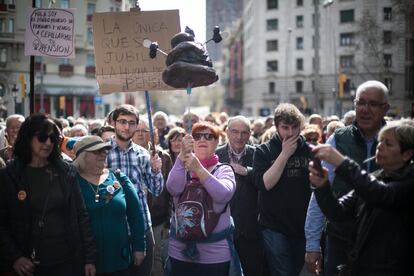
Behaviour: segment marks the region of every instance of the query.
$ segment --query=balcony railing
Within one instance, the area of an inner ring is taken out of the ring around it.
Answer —
[[[96,72],[96,67],[94,66],[86,66],[85,69],[85,75],[88,77],[94,77]]]
[[[8,4],[8,9],[14,11],[16,9],[16,5],[14,4]]]
[[[38,71],[39,72],[43,70],[44,74],[46,71],[46,64],[43,64],[39,62],[36,62],[34,66],[35,66],[35,71]]]
[[[72,76],[74,71],[74,69],[73,65],[69,64],[60,64],[59,67],[59,75],[65,77]]]

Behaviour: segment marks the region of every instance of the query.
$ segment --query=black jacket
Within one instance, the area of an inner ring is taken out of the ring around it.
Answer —
[[[348,255],[347,268],[349,275],[414,275],[410,257],[413,249],[414,209],[412,202],[414,195],[414,165],[408,165],[392,175],[387,175],[382,171],[377,171],[371,175],[360,169],[354,161],[347,159],[336,169],[336,175],[347,181],[355,189],[338,200],[333,196],[329,185],[316,189],[315,193],[318,204],[325,215],[332,221],[344,221],[356,217],[352,238],[352,246]]]
[[[240,175],[235,173],[236,181],[236,191],[230,203],[231,210],[231,214],[234,220],[235,226],[235,238],[242,236],[251,239],[260,239],[260,233],[257,218],[258,220],[258,192],[254,183],[252,166],[253,162],[253,157],[255,149],[254,146],[246,145],[246,152],[241,161],[241,165],[247,168],[247,176]],[[216,151],[217,154],[221,163],[230,163],[229,153],[229,144],[222,145]]]
[[[267,143],[262,144],[256,148],[253,164],[254,176],[254,182],[259,191],[259,224],[264,227],[283,234],[292,238],[299,238],[304,239],[304,227],[307,209],[311,193],[310,186],[308,164],[311,153],[310,149],[303,136],[299,136],[297,149],[288,160],[277,184],[269,191],[264,187],[263,177],[264,173],[269,169],[280,154],[282,150],[282,142],[276,133]]]
[[[31,240],[31,220],[30,195],[27,183],[23,182],[23,168],[18,161],[13,160],[8,166],[0,171],[0,186],[1,190],[0,197],[0,271],[9,270],[16,259],[23,256],[30,258],[34,241]],[[57,173],[59,177],[59,182],[64,195],[65,235],[68,247],[77,269],[82,273],[86,263],[93,264],[96,259],[96,247],[90,225],[89,217],[81,194],[79,185],[77,181],[75,168],[71,165],[63,161],[59,161],[53,168],[53,173]],[[27,196],[24,200],[18,200],[18,193],[22,191],[25,191]]]

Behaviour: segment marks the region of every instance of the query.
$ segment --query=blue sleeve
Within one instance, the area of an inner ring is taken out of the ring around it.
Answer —
[[[141,164],[143,175],[143,179],[145,184],[150,192],[156,197],[160,195],[163,189],[164,183],[164,182],[161,170],[160,172],[156,174],[152,172],[150,161],[150,157],[149,154],[145,154],[143,157],[142,155]]]
[[[325,217],[318,205],[315,196],[313,192],[309,203],[305,223],[306,252],[320,252],[320,241],[323,228],[325,221]],[[328,169],[328,178],[330,183],[333,183],[333,179],[335,178],[335,168],[332,164],[322,161],[323,166]],[[334,135],[331,135],[328,139],[326,143],[332,145],[330,146],[336,147],[336,144]]]
[[[320,252],[321,250],[320,245],[320,241],[323,228],[325,220],[325,217],[319,207],[316,200],[314,193],[312,193],[311,198],[309,202],[305,223],[305,228],[306,248],[306,252]]]
[[[135,251],[145,252],[146,247],[145,242],[145,227],[143,211],[141,207],[141,203],[137,195],[135,188],[129,178],[125,174],[121,173],[121,181],[123,182],[122,187],[124,191],[125,195],[127,211],[126,209],[128,224],[130,228],[131,236],[132,250]]]

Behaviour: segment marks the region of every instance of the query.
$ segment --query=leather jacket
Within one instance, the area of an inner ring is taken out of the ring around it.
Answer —
[[[327,218],[333,221],[344,221],[356,218],[352,234],[352,245],[348,255],[345,275],[414,275],[410,257],[413,246],[413,237],[414,223],[412,219],[414,215],[414,208],[412,202],[414,195],[414,164],[409,164],[390,175],[381,170],[369,174],[363,170],[352,160],[346,159],[336,170],[337,175],[345,180],[353,187],[352,191],[338,199],[334,197],[328,185],[316,189],[315,193],[318,204]]]
[[[21,257],[25,257],[30,258],[32,251],[34,241],[31,240],[31,211],[29,199],[30,193],[28,186],[23,179],[23,174],[24,166],[16,160],[12,160],[4,169],[0,170],[0,187],[2,191],[0,194],[0,271],[5,271],[10,270],[14,261]],[[96,247],[87,212],[76,176],[76,172],[75,167],[61,160],[54,164],[53,163],[52,172],[58,175],[64,198],[65,232],[65,238],[76,268],[83,272],[83,268],[85,264],[94,264],[96,259]],[[23,198],[22,193],[26,195]]]

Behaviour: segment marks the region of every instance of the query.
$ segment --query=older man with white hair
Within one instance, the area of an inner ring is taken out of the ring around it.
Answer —
[[[390,106],[387,99],[388,89],[384,84],[378,81],[372,80],[363,83],[358,87],[354,101],[356,115],[353,123],[347,127],[338,129],[326,142],[334,147],[340,152],[356,161],[366,172],[371,172],[377,169],[377,165],[374,159],[370,159],[375,153],[376,146],[378,143],[377,136],[380,129],[385,123],[384,118]],[[324,275],[337,275],[337,266],[346,263],[348,243],[352,233],[353,221],[346,223],[337,223],[328,221],[326,228],[326,250]],[[319,207],[313,194],[312,194],[307,213],[305,226],[306,246],[305,262],[309,271],[315,273],[321,270],[322,254],[321,255],[320,242],[322,230],[325,223],[325,218]],[[327,163],[323,165],[329,169],[329,179],[334,195],[339,198],[347,193],[353,188],[340,179],[335,177],[334,168],[331,164]]]
[[[254,184],[253,171],[253,156],[255,148],[247,144],[250,137],[250,122],[245,116],[236,116],[229,119],[227,130],[228,143],[221,146],[216,150],[220,162],[225,163],[229,163],[233,168],[235,173],[237,189],[230,204],[231,213],[235,223],[234,244],[239,255],[244,275],[262,275],[262,267],[264,256],[259,225],[257,220],[258,212],[258,192],[257,188]]]
[[[18,114],[14,114],[9,116],[6,118],[6,127],[4,131],[4,140],[0,146],[0,157],[5,161],[7,161],[11,159],[13,155],[13,148],[19,131],[22,123],[23,123],[25,119],[22,115]]]

